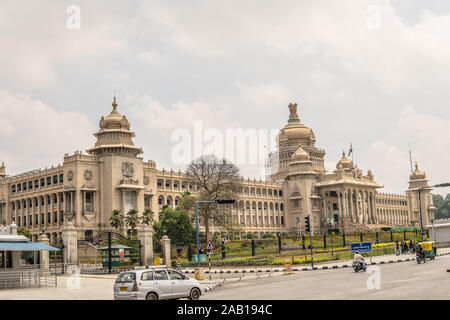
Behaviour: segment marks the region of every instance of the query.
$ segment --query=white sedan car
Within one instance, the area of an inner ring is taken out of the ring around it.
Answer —
[[[205,291],[205,289],[198,281],[187,276],[177,271],[169,269],[164,266],[150,266],[146,267],[139,267],[129,271],[124,271],[119,274],[114,285],[114,300],[150,300],[171,299],[188,298],[192,300],[198,300]]]

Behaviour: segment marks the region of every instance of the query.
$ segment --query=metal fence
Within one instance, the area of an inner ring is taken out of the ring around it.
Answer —
[[[56,287],[57,283],[56,274],[51,274],[50,269],[26,268],[25,269],[6,271],[0,271],[0,289],[23,288],[51,287]]]

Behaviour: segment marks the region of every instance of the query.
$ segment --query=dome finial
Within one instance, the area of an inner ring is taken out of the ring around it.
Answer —
[[[297,112],[297,103],[290,103],[288,106],[288,107],[290,111],[289,120],[298,120],[299,118]]]
[[[116,96],[114,94],[114,99],[112,105],[114,110],[116,110],[118,105],[116,100]]]

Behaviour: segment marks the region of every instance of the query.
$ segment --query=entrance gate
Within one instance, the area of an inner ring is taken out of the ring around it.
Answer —
[[[53,241],[49,243],[50,245],[59,249],[61,250],[57,251],[51,251],[49,252],[49,256],[51,268],[52,269],[57,273],[65,273],[64,266],[64,243],[62,239],[63,238],[58,238]]]
[[[141,245],[140,241],[134,237],[126,237],[116,231],[100,232],[94,236],[88,235],[84,238],[78,240],[78,263],[81,272],[107,272],[109,273],[118,272],[122,269],[127,269],[141,265]]]

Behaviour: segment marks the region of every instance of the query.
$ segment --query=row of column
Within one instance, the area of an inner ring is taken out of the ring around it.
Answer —
[[[376,203],[376,192],[350,188],[343,191],[337,191],[337,199],[340,224],[345,220],[359,224],[367,224],[384,223],[400,225],[408,224],[408,216],[407,211],[401,210],[389,210],[377,208]],[[323,192],[322,197],[322,206],[326,215],[328,212],[328,204]],[[326,216],[322,218],[326,219]]]
[[[353,223],[362,224],[373,224],[377,222],[377,217],[375,201],[375,192],[357,189],[350,188],[343,191],[337,191],[337,198],[339,219],[341,224],[345,219]],[[322,195],[322,205],[323,211],[326,215],[328,212],[328,204],[323,192]],[[326,216],[322,218],[327,218]]]

